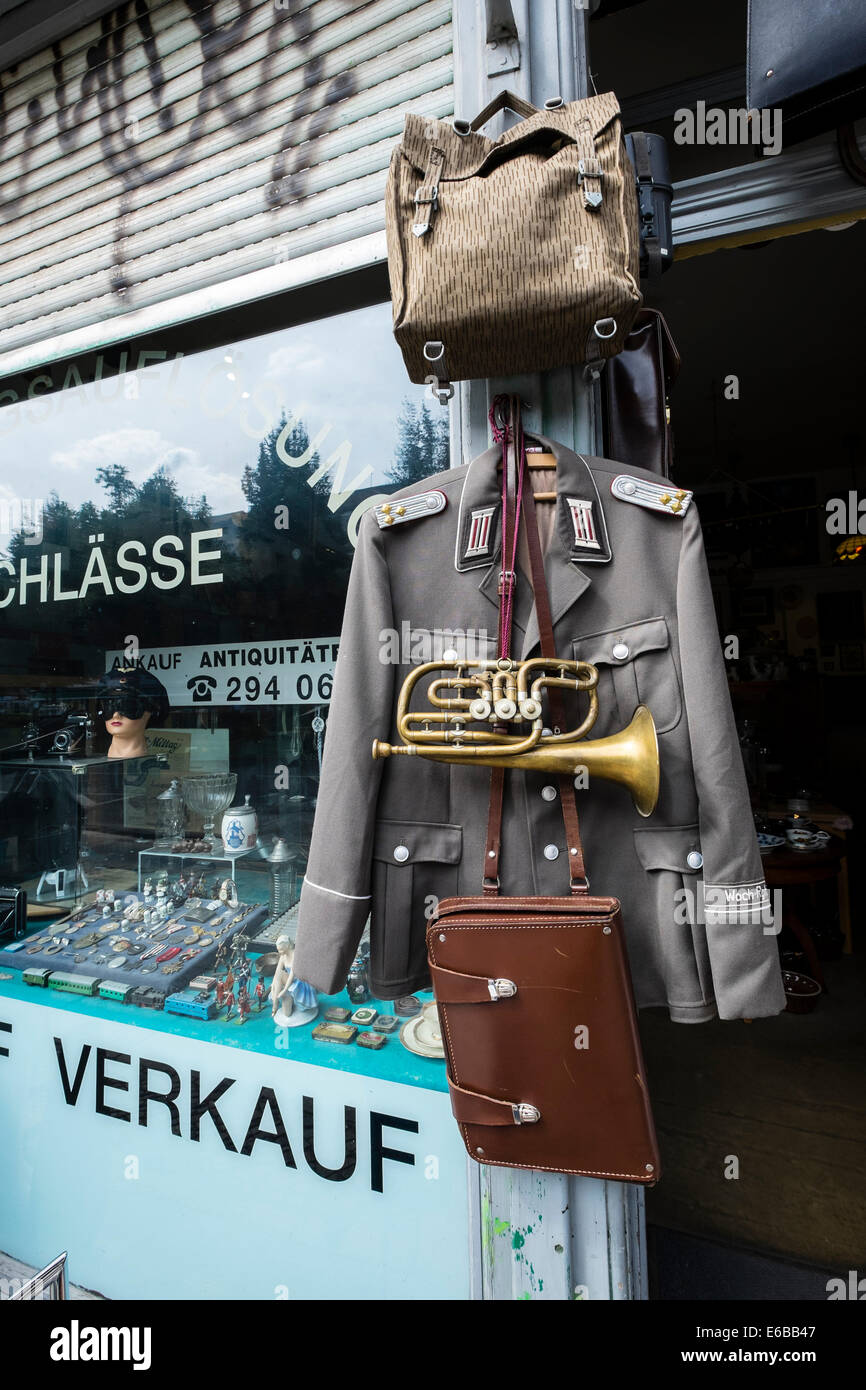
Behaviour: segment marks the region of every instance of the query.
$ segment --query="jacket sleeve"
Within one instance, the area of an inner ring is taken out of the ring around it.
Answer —
[[[326,731],[322,769],[307,868],[301,892],[293,969],[296,975],[327,994],[342,990],[370,910],[372,850],[376,807],[383,764],[371,758],[373,739],[390,737],[395,666],[384,659],[383,633],[393,628],[389,574],[382,533],[371,511],[362,518],[349,584]]]
[[[786,1006],[776,939],[782,923],[773,922],[726,676],[697,509],[693,503],[684,518],[677,593],[679,642],[684,696],[698,803],[703,876],[703,909],[716,1003],[721,1019],[776,1015]]]

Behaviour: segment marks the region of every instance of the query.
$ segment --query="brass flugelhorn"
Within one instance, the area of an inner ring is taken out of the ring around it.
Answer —
[[[398,700],[396,722],[402,745],[373,740],[373,759],[412,754],[436,761],[549,772],[574,776],[585,769],[589,775],[620,783],[630,791],[637,811],[646,818],[655,809],[659,787],[659,756],[655,724],[648,708],[639,704],[629,725],[617,734],[594,740],[584,739],[598,715],[598,668],[586,662],[542,657],[520,662],[512,659],[433,661],[418,666],[405,678]],[[552,732],[543,728],[542,693],[552,687],[588,694],[588,709],[581,723],[572,729]],[[435,673],[451,672],[432,680],[427,693],[430,710],[416,711],[409,708],[417,682]],[[517,733],[501,733],[489,725],[529,726]],[[471,728],[471,724],[487,724],[487,729]]]

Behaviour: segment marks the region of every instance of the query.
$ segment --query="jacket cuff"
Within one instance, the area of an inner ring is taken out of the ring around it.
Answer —
[[[351,895],[305,879],[302,885],[293,966],[295,976],[309,983],[322,993],[335,994],[343,989],[370,911],[371,899],[369,895]]]
[[[786,1009],[786,1002],[781,967],[775,933],[779,927],[768,923],[770,913],[763,922],[758,910],[733,904],[724,918],[707,914],[706,931],[714,993],[719,1016],[722,1020],[774,1016]],[[755,912],[754,919],[735,915],[738,911]]]

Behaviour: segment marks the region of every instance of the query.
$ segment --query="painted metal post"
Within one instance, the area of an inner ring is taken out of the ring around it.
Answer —
[[[477,1165],[467,1158],[470,1199],[470,1258],[474,1299],[615,1300],[647,1298],[643,1191],[626,1184]],[[572,101],[589,93],[588,9],[571,0],[512,0],[511,9],[518,33],[488,45],[488,6],[484,0],[455,0],[453,15],[455,52],[455,107],[457,115],[469,119],[497,92],[506,88],[540,105],[556,95]],[[584,383],[580,369],[566,367],[540,376],[460,383],[452,409],[452,461],[456,467],[489,446],[487,413],[492,396],[505,389],[519,392],[530,407],[525,422],[582,452],[602,453],[598,389]]]

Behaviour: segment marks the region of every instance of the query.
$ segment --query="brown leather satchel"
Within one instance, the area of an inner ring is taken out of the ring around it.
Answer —
[[[568,776],[558,779],[569,855],[571,896],[560,898],[500,898],[499,879],[504,769],[492,770],[491,794],[482,896],[441,900],[426,933],[430,970],[442,1027],[452,1108],[470,1156],[480,1163],[554,1171],[654,1185],[659,1179],[660,1167],[617,898],[589,896],[573,784]],[[552,623],[531,489],[514,488],[515,463],[526,459],[517,402],[513,399],[505,439],[502,565],[503,620],[500,624],[500,655],[507,655],[510,635],[509,574],[513,577],[522,493],[542,655],[554,655]],[[550,691],[550,715],[555,724],[565,727],[558,691]]]

